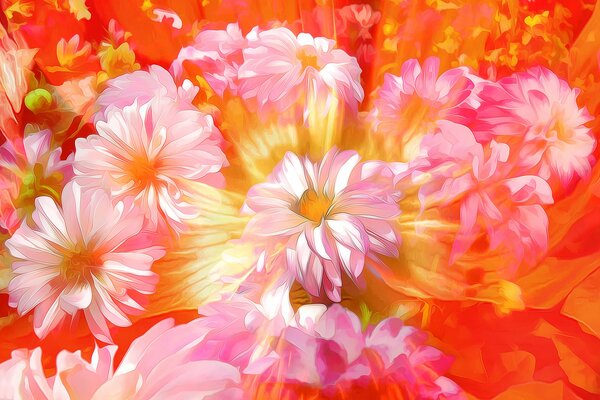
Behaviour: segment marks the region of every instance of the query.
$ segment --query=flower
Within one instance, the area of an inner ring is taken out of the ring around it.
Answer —
[[[62,152],[60,148],[52,148],[51,144],[52,134],[48,129],[25,136],[24,140],[19,137],[13,141],[7,140],[0,148],[0,187],[2,191],[2,198],[0,202],[0,228],[13,232],[23,219],[33,212],[33,201],[36,197],[44,195],[49,196],[57,200],[64,182],[72,177],[72,158],[71,154],[65,161],[60,159]]]
[[[372,38],[370,31],[379,21],[381,17],[381,13],[372,9],[371,5],[367,4],[352,4],[340,8],[337,12],[338,21],[341,22],[340,30],[344,35],[348,35],[347,31],[354,25],[358,28],[357,32],[353,32],[358,39],[367,40]]]
[[[432,347],[425,345],[426,335],[415,328],[404,326],[400,318],[389,318],[374,326],[370,325],[363,333],[359,318],[352,312],[336,304],[327,309],[323,306],[305,306],[298,313],[295,321],[283,330],[277,343],[277,359],[261,376],[261,385],[271,390],[273,395],[277,394],[284,397],[300,393],[311,394],[316,397],[341,399],[350,394],[361,397],[422,399],[466,399],[465,395],[455,383],[442,375],[451,366],[451,359]]]
[[[368,4],[352,4],[340,8],[336,8],[336,43],[342,48],[356,56],[362,68],[367,69],[362,72],[367,72],[373,59],[377,54],[376,49],[372,42],[375,29],[381,18],[381,12],[375,10]],[[326,26],[327,17],[323,15],[322,10],[317,7],[314,10],[315,17],[319,18],[321,27]]]
[[[453,360],[432,347],[425,345],[426,335],[417,329],[404,325],[399,318],[389,318],[376,325],[369,325],[364,333],[360,321],[354,313],[338,305],[327,308],[322,305],[302,306],[286,325],[268,317],[262,307],[238,296],[225,298],[201,309],[208,315],[175,327],[171,319],[161,321],[132,343],[117,367],[114,368],[116,346],[96,348],[89,363],[78,353],[63,351],[57,357],[56,376],[46,378],[41,365],[41,352],[39,348],[32,351],[20,350],[13,352],[11,359],[0,364],[0,394],[47,399],[58,393],[67,393],[74,399],[134,398],[139,399],[179,398],[193,394],[195,398],[220,398],[245,399],[260,396],[291,398],[304,395],[317,398],[343,398],[349,394],[390,398],[422,398],[459,400],[465,398],[460,388],[444,375]]]
[[[69,183],[63,190],[61,198],[62,208],[52,198],[45,196],[35,199],[35,209],[32,215],[33,225],[22,224],[5,244],[15,259],[11,266],[15,277],[9,283],[9,303],[21,316],[33,310],[34,332],[40,337],[44,337],[69,315],[74,316],[82,311],[92,332],[99,340],[110,341],[108,322],[118,326],[127,326],[131,324],[127,315],[143,312],[140,302],[145,295],[153,292],[158,277],[150,270],[153,262],[164,255],[162,248],[149,245],[149,238],[142,233],[143,216],[127,201],[119,201],[113,206],[110,198],[101,190],[83,191],[77,183]]]
[[[252,216],[241,239],[256,243],[261,253],[257,266],[259,272],[266,265],[269,270],[278,265],[284,265],[312,295],[319,296],[323,290],[331,300],[339,301],[343,270],[355,283],[360,276],[366,261],[380,254],[395,257],[399,240],[391,221],[401,213],[396,202],[398,195],[391,183],[393,175],[391,167],[383,162],[360,162],[360,157],[355,151],[340,151],[333,149],[326,154],[322,161],[313,164],[307,157],[302,159],[289,151],[264,183],[255,185],[249,190],[243,211]]]
[[[521,73],[516,73],[495,83],[484,83],[478,93],[481,101],[474,130],[478,140],[494,140],[506,143],[513,149],[517,164],[552,182],[557,181],[566,186],[574,176],[585,177],[590,174],[592,155],[596,142],[589,128],[584,125],[592,119],[585,108],[579,108],[576,99],[580,90],[571,88],[568,83],[560,79],[551,71],[542,67],[536,67]]]
[[[334,41],[320,37],[314,38],[305,32],[296,36],[289,29],[281,27],[262,31],[253,30],[247,37],[249,46],[243,49],[244,62],[238,69],[239,84],[238,93],[245,100],[256,106],[260,112],[280,112],[296,106],[300,107],[302,112],[306,112],[311,101],[320,101],[319,106],[327,110],[332,106],[332,98],[335,97],[346,104],[351,111],[356,112],[359,103],[363,100],[364,92],[360,84],[360,68],[355,58],[351,57],[342,50],[334,49]]]
[[[235,95],[237,91],[237,81],[238,69],[242,62],[242,50],[247,43],[238,24],[228,24],[226,30],[206,30],[199,33],[196,37],[192,46],[183,47],[180,52],[172,67],[177,76],[182,70],[184,63],[189,62],[199,67],[208,83],[215,92],[222,96],[227,88]]]
[[[374,121],[377,132],[399,138],[401,146],[407,149],[409,155],[417,148],[423,136],[434,131],[439,121],[450,121],[465,124],[474,116],[474,111],[469,105],[472,101],[470,97],[475,86],[475,77],[464,67],[454,68],[444,72],[438,78],[440,63],[439,58],[431,57],[425,60],[422,68],[417,60],[413,59],[403,62],[401,75],[397,76],[389,74],[385,75],[383,84],[374,103]]]
[[[52,398],[52,391],[50,386],[44,376],[41,360],[41,349],[37,348],[30,352],[24,349],[14,350],[11,354],[11,358],[0,364],[0,398],[5,399],[17,399],[21,398],[44,399],[48,399]]]
[[[182,85],[178,87],[170,73],[162,67],[155,65],[150,65],[147,71],[137,71],[123,75],[108,81],[107,87],[96,100],[96,104],[100,107],[98,114],[96,114],[95,121],[107,121],[106,112],[109,106],[115,107],[121,109],[133,105],[136,100],[138,104],[143,104],[148,102],[156,97],[161,97],[169,99],[178,104],[181,108],[190,109],[195,109],[191,103],[198,91],[197,87],[193,86],[189,80],[185,80]]]
[[[46,378],[42,364],[42,350],[38,347],[33,350],[19,349],[12,352],[10,359],[0,364],[0,398],[7,399],[46,399],[50,400],[58,398],[82,399],[90,399],[95,391],[103,383],[112,375],[112,363],[117,346],[108,346],[103,348],[94,350],[91,363],[83,359],[80,351],[75,352],[61,351],[56,359],[57,375],[51,379]]]
[[[235,367],[215,360],[199,360],[193,356],[205,331],[196,321],[175,327],[172,320],[168,319],[160,322],[143,335],[134,340],[115,370],[116,345],[95,349],[90,363],[83,359],[79,351],[74,353],[63,351],[57,355],[55,375],[47,378],[41,366],[41,349],[14,351],[11,359],[0,364],[0,397],[5,398],[25,398],[46,399],[67,398],[77,400],[90,399],[94,400],[135,398],[141,400],[172,398],[179,399],[189,397],[192,393],[194,398],[201,399],[218,398],[241,399],[243,394],[239,387],[240,375]]]
[[[458,203],[460,212],[459,228],[453,247],[450,264],[465,253],[483,232],[487,232],[489,239],[489,249],[493,250],[501,246],[509,250],[504,259],[504,265],[512,271],[524,259],[533,265],[546,250],[548,239],[548,218],[542,205],[553,204],[552,190],[546,181],[535,175],[523,175],[509,163],[510,150],[507,145],[493,141],[485,146],[477,142],[472,132],[465,126],[446,121],[439,123],[439,131],[424,138],[421,146],[428,166],[424,168],[429,178],[420,188],[420,195],[424,207],[442,206],[446,211],[451,203]]]
[[[178,102],[160,97],[145,103],[136,101],[122,108],[112,106],[108,108],[103,119],[96,122],[97,134],[77,139],[74,166],[77,182],[88,188],[106,188],[113,199],[118,200],[133,196],[137,205],[143,210],[152,228],[156,228],[165,222],[178,231],[185,229],[184,221],[193,218],[197,212],[186,198],[190,182],[200,182],[220,187],[223,183],[223,178],[219,170],[228,163],[219,146],[221,137],[210,116],[193,109],[180,108]]]
[[[308,305],[300,307],[294,316],[282,327],[276,319],[269,319],[264,315],[261,306],[234,297],[233,301],[217,302],[208,308],[209,314],[199,323],[209,327],[208,332],[194,354],[202,358],[216,358],[238,366],[242,372],[242,381],[248,393],[260,393],[264,396],[282,398],[294,398],[305,394],[307,398],[342,398],[349,393],[389,398],[401,398],[464,399],[462,392],[454,382],[442,375],[448,370],[452,360],[434,348],[425,345],[426,335],[415,328],[404,326],[400,318],[388,318],[375,326],[371,325],[363,332],[358,317],[350,311],[336,304],[328,308],[323,305]]]
[[[207,331],[200,318],[184,325],[174,326],[173,320],[168,319],[160,322],[133,342],[112,376],[94,394],[92,399],[97,400],[112,398],[117,394],[127,394],[126,398],[133,398],[144,400],[169,398],[184,399],[193,394],[192,398],[205,399],[219,398],[228,399],[242,399],[243,393],[239,387],[240,373],[234,366],[215,359],[207,360],[200,358],[196,354]]]

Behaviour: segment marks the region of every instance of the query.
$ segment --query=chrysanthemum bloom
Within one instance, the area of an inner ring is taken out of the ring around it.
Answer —
[[[350,56],[340,49],[334,49],[334,41],[320,37],[314,38],[305,32],[296,36],[289,29],[281,27],[262,31],[254,30],[247,35],[248,47],[243,50],[244,61],[238,70],[239,84],[238,93],[243,99],[256,106],[260,112],[274,111],[280,112],[296,106],[300,108],[300,115],[308,109],[311,100],[318,100],[318,106],[326,110],[330,108],[333,95],[355,113],[359,103],[363,100],[364,92],[360,82],[361,70],[355,58]]]
[[[460,224],[454,245],[451,262],[466,252],[483,233],[488,234],[489,248],[493,250],[501,246],[509,250],[504,259],[505,266],[512,267],[519,264],[524,259],[532,264],[546,251],[548,239],[548,219],[543,206],[553,202],[552,191],[547,182],[538,176],[515,173],[514,165],[508,162],[510,158],[510,150],[507,144],[492,142],[484,146],[477,142],[472,132],[464,126],[446,121],[439,123],[439,131],[424,138],[421,147],[427,167],[423,168],[427,175],[427,181],[420,189],[420,196],[424,207],[440,207],[444,210],[452,210],[451,204],[459,206]]]
[[[257,269],[270,271],[280,266],[288,269],[311,295],[318,296],[324,294],[334,301],[339,301],[343,270],[354,282],[358,281],[367,260],[381,254],[388,256],[396,256],[399,239],[391,221],[401,213],[397,204],[398,194],[392,187],[393,174],[390,166],[382,162],[361,162],[358,154],[353,151],[340,151],[333,149],[326,154],[322,161],[316,163],[288,152],[264,183],[258,184],[249,190],[243,211],[252,215],[242,239],[254,242],[260,254]]]
[[[116,369],[114,363],[116,345],[95,349],[91,362],[84,360],[79,352],[72,353],[65,351],[59,353],[56,362],[56,375],[47,378],[41,365],[41,352],[39,348],[32,351],[22,350],[14,351],[10,360],[0,364],[0,399],[26,398],[54,400],[60,398],[75,400],[131,399],[148,400],[193,398],[198,399],[243,399],[243,391],[239,388],[240,373],[234,366],[215,360],[199,360],[194,353],[207,330],[196,321],[188,324],[174,327],[172,320],[163,320],[133,342]]]
[[[293,398],[302,394],[309,398],[322,398],[343,399],[350,395],[358,397],[417,399],[462,399],[466,397],[454,382],[443,376],[453,361],[436,349],[425,345],[426,335],[415,328],[404,326],[400,318],[388,318],[375,326],[371,325],[363,333],[359,318],[353,313],[339,305],[334,305],[327,309],[323,306],[302,306],[294,322],[282,331],[274,346],[277,357],[271,356],[272,364],[259,377],[252,380],[255,392],[280,398]]]
[[[198,91],[197,87],[193,86],[189,80],[185,80],[181,86],[177,86],[173,78],[169,72],[160,66],[155,65],[151,65],[147,71],[136,71],[129,74],[122,75],[112,80],[108,81],[107,88],[101,93],[96,102],[100,109],[95,118],[96,121],[106,121],[106,110],[111,106],[122,109],[126,106],[133,105],[135,101],[139,104],[146,103],[156,97],[160,97],[171,100],[177,103],[180,108],[185,108],[194,109],[191,103]]]
[[[417,152],[420,141],[423,136],[434,131],[439,121],[450,121],[465,124],[474,116],[474,111],[469,105],[470,97],[475,86],[475,78],[465,67],[453,68],[439,75],[440,59],[432,57],[425,60],[422,68],[417,60],[413,59],[407,61],[403,64],[400,76],[385,74],[384,82],[375,101],[374,117],[376,130],[380,133],[392,136],[395,144],[405,148],[404,154],[408,156]]]
[[[138,207],[143,210],[152,228],[159,227],[164,221],[177,230],[185,229],[184,221],[197,215],[197,211],[185,198],[188,193],[188,182],[201,182],[218,186],[224,184],[220,169],[227,164],[225,156],[219,147],[220,134],[211,117],[194,109],[181,108],[177,102],[159,97],[143,104],[137,101],[123,108],[110,107],[106,110],[104,119],[96,123],[97,134],[76,140],[74,168],[77,182],[88,188],[106,188],[115,201],[132,195]]]
[[[536,67],[522,73],[517,73],[496,83],[483,84],[478,94],[482,101],[474,128],[477,139],[488,140],[492,139],[509,144],[517,165],[551,182],[560,182],[564,186],[568,185],[574,176],[581,177],[588,176],[591,168],[592,155],[596,142],[589,128],[584,125],[592,119],[585,108],[579,108],[576,99],[580,90],[571,88],[568,83],[560,79],[551,71],[542,67]]]
[[[33,201],[36,197],[44,195],[49,196],[57,200],[64,182],[72,176],[72,155],[65,160],[61,160],[61,148],[51,148],[52,132],[45,130],[39,132],[28,135],[23,139],[17,137],[14,141],[7,141],[0,148],[0,228],[5,229],[11,232],[16,229],[21,221],[33,211]]]
[[[238,68],[243,63],[242,50],[246,46],[247,42],[238,24],[229,24],[225,30],[206,30],[199,33],[196,37],[192,46],[188,46],[182,49],[173,64],[173,69],[176,74],[181,72],[184,63],[189,62],[200,68],[206,81],[216,93],[222,96],[227,88],[232,94],[236,94],[237,86]]]
[[[9,283],[9,304],[17,309],[21,316],[33,310],[34,330],[39,337],[44,337],[69,315],[74,316],[82,312],[92,333],[102,341],[110,341],[108,322],[118,326],[130,326],[129,314],[140,313],[143,309],[140,303],[144,295],[152,293],[158,278],[151,270],[152,263],[164,254],[163,250],[150,244],[148,236],[142,234],[143,216],[129,201],[113,203],[103,190],[84,190],[76,183],[68,183],[62,193],[61,200],[62,205],[58,206],[53,199],[44,196],[36,198],[31,227],[24,222],[5,244],[15,260],[12,264],[12,270],[15,276]]]

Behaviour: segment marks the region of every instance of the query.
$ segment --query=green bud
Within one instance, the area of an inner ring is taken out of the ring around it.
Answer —
[[[31,111],[35,113],[42,111],[47,108],[52,104],[52,95],[45,89],[41,88],[37,88],[29,92],[25,97],[24,102],[26,107]]]

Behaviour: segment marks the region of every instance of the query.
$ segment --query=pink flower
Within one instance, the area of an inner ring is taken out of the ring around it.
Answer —
[[[0,148],[0,228],[13,232],[23,219],[32,213],[33,200],[37,197],[44,195],[58,199],[60,191],[63,185],[72,175],[72,155],[65,160],[61,160],[61,149],[51,147],[52,134],[48,129],[28,135],[23,140],[19,137],[13,141],[7,140]]]
[[[95,123],[98,134],[77,140],[74,167],[77,182],[88,188],[106,188],[114,200],[120,200],[132,195],[137,205],[143,210],[152,228],[167,223],[177,230],[184,230],[184,221],[196,217],[197,211],[188,200],[189,186],[193,181],[220,186],[224,183],[220,170],[228,163],[219,146],[220,133],[215,126],[211,117],[196,110],[181,108],[178,102],[160,97],[145,103],[136,102],[123,108],[110,107],[106,110],[104,119]]]
[[[372,58],[376,56],[376,49],[373,43],[372,31],[374,31],[381,18],[381,13],[372,9],[371,5],[367,4],[352,4],[340,8],[336,8],[336,39],[338,46],[356,56],[361,66],[368,69],[372,61]],[[323,14],[322,8],[316,7],[313,12],[314,16],[322,27],[329,22],[330,17]]]
[[[337,12],[338,19],[341,23],[340,27],[337,29],[345,35],[349,29],[349,25],[356,25],[359,29],[355,34],[358,39],[367,40],[372,38],[369,30],[378,23],[381,17],[381,13],[372,9],[371,5],[367,4],[353,4],[340,8]]]
[[[164,254],[164,250],[148,246],[147,239],[142,233],[143,216],[127,201],[112,205],[111,200],[102,190],[91,190],[83,192],[77,183],[69,183],[62,192],[62,207],[58,206],[53,199],[43,196],[35,200],[35,210],[32,215],[33,225],[23,224],[5,244],[15,259],[11,266],[15,277],[9,283],[9,304],[17,309],[21,316],[33,310],[34,330],[39,337],[44,337],[69,315],[74,316],[82,311],[93,334],[102,341],[110,341],[108,322],[118,326],[131,325],[127,315],[141,312],[144,308],[139,304],[144,295],[152,293],[158,278],[150,269],[154,261]]]
[[[293,322],[282,330],[274,346],[277,357],[269,356],[274,361],[256,380],[263,389],[270,388],[273,394],[285,398],[291,395],[310,394],[316,398],[345,398],[344,394],[362,398],[369,396],[377,398],[442,399],[465,399],[464,395],[456,384],[442,375],[450,367],[451,359],[434,348],[425,345],[426,335],[414,328],[405,326],[399,318],[389,318],[374,326],[369,326],[366,332],[362,332],[360,320],[355,314],[336,304],[327,309],[322,305],[302,306]]]
[[[50,400],[57,399],[91,399],[94,393],[112,374],[112,364],[116,348],[115,346],[108,346],[100,349],[96,348],[92,357],[91,363],[82,359],[80,350],[74,353],[62,350],[58,355],[56,361],[56,368],[58,372],[55,377],[49,379],[45,376],[41,360],[42,351],[39,347],[31,351],[23,349],[13,351],[10,359],[0,364],[0,399],[34,399],[39,400],[46,399]]]
[[[575,100],[580,90],[570,88],[567,82],[560,79],[551,71],[542,67],[536,67],[522,73],[518,73],[494,83],[483,84],[478,95],[481,99],[477,120],[474,128],[476,136],[481,140],[494,140],[506,143],[510,146],[518,165],[551,182],[558,181],[565,187],[574,176],[583,177],[589,175],[593,152],[596,142],[589,128],[584,125],[592,119],[585,108],[580,108]]]
[[[420,195],[424,207],[439,207],[443,210],[449,209],[449,205],[458,203],[460,210],[460,227],[456,237],[450,262],[466,252],[482,233],[488,233],[490,250],[503,247],[510,252],[505,255],[505,264],[509,267],[518,266],[523,259],[533,264],[546,250],[548,237],[548,219],[543,205],[553,203],[552,190],[546,181],[536,175],[523,175],[510,162],[510,150],[507,145],[493,141],[484,146],[476,141],[472,132],[464,126],[447,121],[439,122],[439,132],[426,136],[423,140],[421,148],[425,153],[423,157],[427,166],[418,168],[426,172],[430,179],[420,188]]]
[[[213,90],[222,97],[227,88],[235,95],[237,91],[237,84],[238,69],[243,61],[242,50],[246,46],[247,42],[237,24],[229,24],[225,30],[208,30],[200,32],[196,37],[193,45],[182,48],[172,67],[176,75],[179,75],[184,67],[184,63],[189,62],[200,68],[206,80]]]
[[[37,348],[32,351],[21,349],[12,351],[10,359],[0,364],[0,399],[52,399],[52,389],[44,374],[41,359],[41,349]]]
[[[417,60],[413,59],[407,61],[403,64],[400,77],[386,73],[382,87],[378,93],[378,97],[375,101],[375,126],[378,132],[388,135],[399,136],[403,147],[407,148],[409,153],[418,148],[420,141],[424,135],[434,132],[438,121],[452,121],[458,123],[465,124],[471,120],[475,113],[469,105],[472,101],[470,97],[473,90],[475,77],[469,73],[466,67],[454,68],[444,72],[438,78],[440,63],[438,58],[432,57],[425,60],[422,68]]]
[[[248,35],[248,47],[243,50],[244,63],[239,67],[239,94],[245,100],[256,106],[260,112],[274,111],[279,112],[290,109],[297,104],[300,108],[300,114],[307,111],[311,100],[317,100],[320,107],[328,111],[334,96],[347,105],[351,111],[356,112],[358,105],[363,99],[364,93],[360,83],[360,68],[355,58],[351,57],[342,50],[334,49],[334,41],[322,37],[313,38],[310,34],[302,33],[296,36],[289,29],[281,27],[260,32],[255,30]]]
[[[390,166],[382,162],[360,162],[360,157],[355,151],[339,151],[334,149],[328,152],[320,163],[313,163],[306,157],[302,159],[289,151],[265,182],[254,186],[249,190],[243,211],[252,215],[242,239],[254,242],[261,253],[256,267],[260,271],[266,265],[268,270],[280,265],[291,271],[311,295],[319,296],[323,290],[330,299],[339,302],[343,271],[356,282],[361,275],[365,262],[379,254],[395,257],[399,240],[391,222],[401,213],[396,203],[398,195],[391,186],[393,174]]]
[[[243,399],[243,392],[239,386],[240,374],[236,367],[216,359],[202,359],[196,355],[207,331],[200,318],[184,325],[174,326],[173,321],[169,319],[160,322],[132,343],[112,377],[107,381],[94,393],[92,400],[99,400],[113,398],[119,394],[126,394],[125,398],[133,398],[142,400],[159,399],[185,399],[191,397],[195,399]]]
[[[389,318],[363,332],[358,316],[338,305],[327,308],[322,305],[301,306],[296,314],[283,320],[283,313],[268,314],[269,310],[239,296],[232,296],[200,308],[204,316],[186,324],[174,326],[172,320],[161,321],[133,342],[116,368],[114,364],[115,347],[96,348],[90,363],[82,359],[80,353],[61,352],[57,358],[57,374],[48,378],[43,374],[40,349],[14,351],[11,359],[0,364],[0,395],[9,398],[15,397],[49,399],[67,395],[72,399],[136,398],[142,400],[169,398],[200,398],[247,399],[259,392],[274,398],[278,395],[297,396],[308,393],[314,398],[340,398],[351,393],[359,397],[369,395],[378,398],[396,398],[401,394],[411,399],[423,398],[456,400],[464,398],[459,386],[443,376],[452,360],[433,348],[425,345],[426,335],[414,328],[404,326],[399,318]]]
[[[133,105],[135,101],[139,104],[144,104],[157,97],[169,99],[177,103],[182,108],[196,109],[191,103],[199,89],[193,85],[189,80],[185,80],[182,85],[178,87],[170,73],[162,67],[155,65],[151,65],[148,71],[137,71],[127,74],[122,75],[112,80],[108,81],[106,89],[101,93],[96,102],[100,109],[95,118],[96,122],[101,120],[106,121],[106,110],[111,106],[121,109]]]
[[[47,378],[41,365],[41,352],[39,348],[32,351],[20,350],[14,351],[11,359],[0,364],[0,398],[63,399],[83,400],[88,399],[94,400],[136,398],[140,400],[185,399],[191,396],[195,399],[243,399],[243,393],[239,387],[240,374],[234,366],[215,360],[200,360],[193,355],[207,330],[197,320],[187,324],[174,327],[173,320],[165,320],[158,323],[142,336],[134,340],[116,369],[114,365],[116,346],[109,346],[95,349],[91,362],[84,361],[79,351],[74,353],[63,351],[58,355],[56,363],[57,375]]]

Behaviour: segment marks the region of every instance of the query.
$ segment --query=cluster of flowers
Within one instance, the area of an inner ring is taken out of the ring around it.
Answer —
[[[39,338],[64,329],[68,320],[83,315],[90,332],[101,342],[112,343],[111,330],[132,325],[132,317],[141,314],[161,277],[152,266],[169,252],[171,243],[190,232],[190,225],[202,211],[193,197],[200,186],[238,191],[225,180],[227,166],[237,155],[228,148],[227,124],[219,121],[220,113],[200,107],[196,75],[201,75],[222,106],[239,102],[265,124],[310,126],[312,119],[335,115],[362,128],[368,140],[381,144],[378,157],[367,157],[368,151],[344,150],[344,143],[321,149],[318,157],[286,151],[266,178],[249,187],[239,215],[248,221],[235,243],[252,247],[252,261],[236,294],[200,306],[198,318],[182,326],[165,319],[134,341],[120,360],[115,346],[97,347],[89,363],[80,352],[60,352],[53,375],[43,371],[41,349],[13,351],[11,359],[0,364],[0,398],[140,398],[249,398],[347,398],[347,394],[415,399],[464,399],[467,395],[446,374],[453,359],[427,344],[427,334],[394,316],[373,324],[338,304],[349,290],[370,286],[373,275],[381,287],[390,284],[394,261],[404,257],[402,215],[411,215],[415,225],[435,210],[437,220],[452,236],[442,265],[430,269],[467,271],[471,280],[484,284],[467,269],[480,252],[497,255],[503,262],[489,264],[486,272],[510,281],[521,270],[535,268],[549,247],[548,206],[572,193],[579,181],[590,178],[596,141],[587,123],[593,119],[577,102],[578,91],[544,67],[534,67],[492,82],[465,67],[451,68],[440,74],[440,59],[406,60],[399,75],[387,74],[374,96],[372,109],[359,112],[364,96],[359,62],[329,39],[294,32],[286,27],[253,28],[245,35],[236,23],[223,30],[204,30],[181,51],[168,70],[155,65],[105,81],[99,95],[92,94],[94,114],[86,115],[95,132],[75,139],[71,155],[51,130],[18,126],[23,101],[30,111],[53,99],[41,89],[29,91],[24,71],[31,62],[30,50],[3,33],[2,59],[8,61],[0,81],[11,115],[3,115],[3,132],[14,122],[22,131],[0,146],[0,226],[10,237],[3,243],[9,253],[8,303],[21,317],[33,311],[33,329]],[[379,17],[356,7],[345,10],[364,25],[357,35],[366,40]],[[312,303],[293,310],[293,285],[300,286]],[[222,280],[243,279],[223,272]],[[454,299],[472,297],[462,290]],[[425,228],[417,234],[433,235]]]
[[[309,398],[322,395],[328,398],[343,398],[345,392],[387,395],[396,398],[436,398],[463,399],[459,388],[450,380],[439,375],[447,370],[450,360],[434,348],[424,345],[426,335],[413,328],[404,326],[398,318],[390,318],[363,332],[357,316],[337,305],[330,307],[315,305],[301,307],[295,315],[269,314],[270,310],[242,298],[234,297],[199,308],[204,317],[175,327],[172,320],[163,320],[134,341],[115,368],[116,346],[96,347],[90,363],[84,360],[79,352],[72,353],[64,351],[57,356],[56,375],[47,378],[41,366],[41,350],[15,350],[10,360],[0,365],[0,394],[5,398],[55,399],[64,396],[73,399],[131,398],[142,399],[183,398],[192,394],[196,398],[248,399],[253,398]]]

